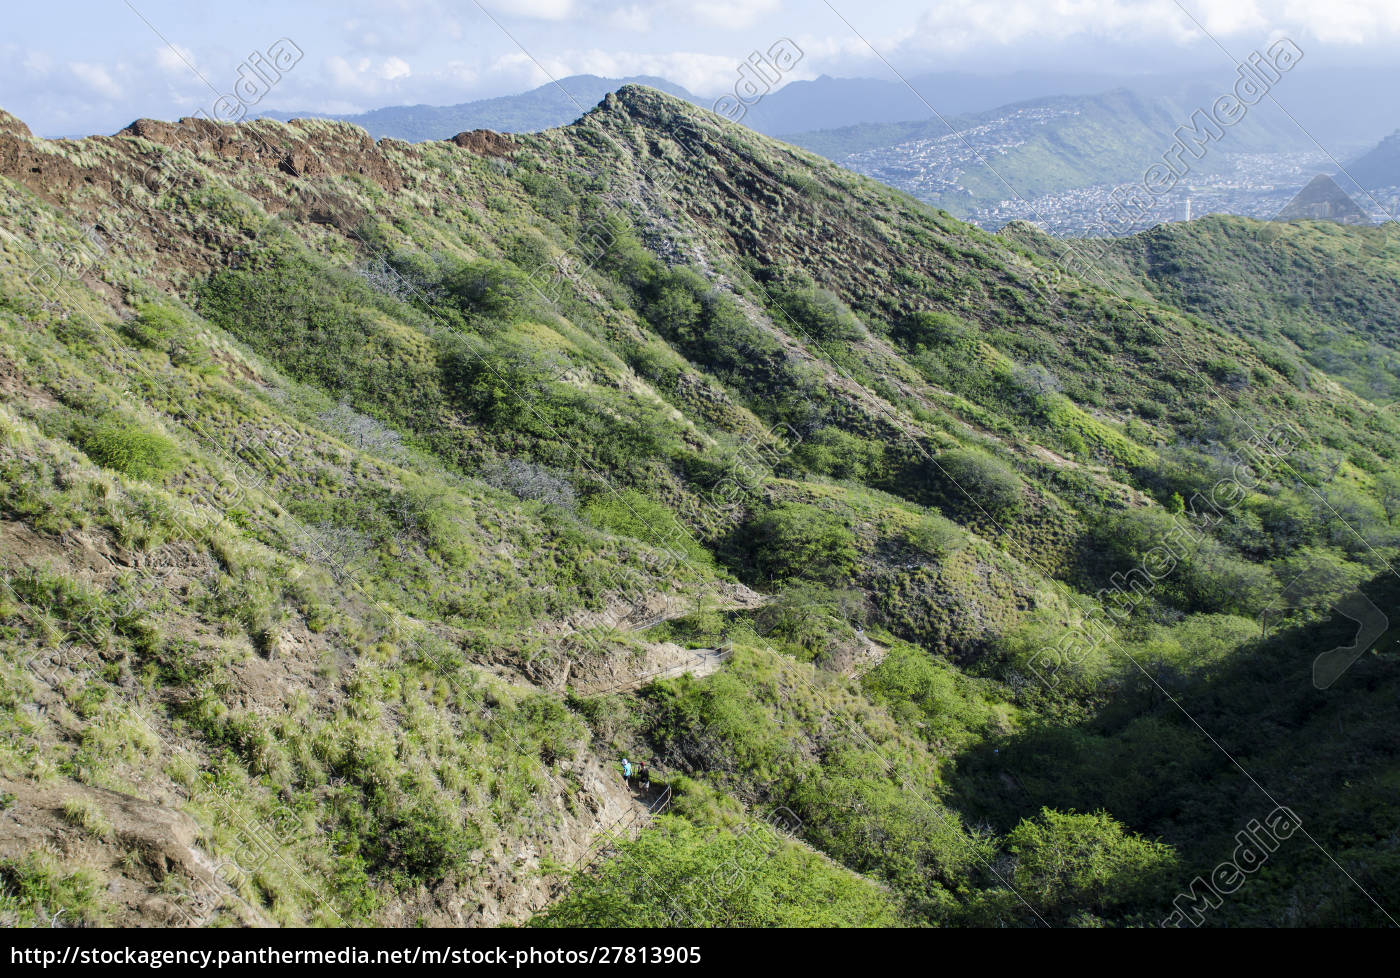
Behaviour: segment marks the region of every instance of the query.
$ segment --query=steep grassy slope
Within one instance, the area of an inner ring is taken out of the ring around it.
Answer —
[[[1200,731],[1157,716],[1163,693],[1260,696],[1258,712],[1208,711],[1212,735],[1248,737],[1278,721],[1249,664],[1282,642],[1299,657],[1317,637],[1303,630],[1255,644],[1263,611],[1274,628],[1300,627],[1386,568],[1399,419],[1320,372],[1304,376],[1268,334],[1161,291],[1117,257],[1065,272],[1043,239],[989,236],[893,191],[644,88],[627,87],[563,130],[407,145],[334,123],[137,124],[115,137],[48,144],[0,117],[3,469],[5,808],[0,817],[6,914],[30,922],[61,907],[92,920],[473,922],[753,924],[1157,922],[1192,875],[1213,865],[1235,782]],[[1212,780],[1169,818],[1138,800],[1138,766],[1177,749]],[[1292,909],[1320,870],[1300,860],[1220,916],[1275,923],[1312,919]],[[1307,820],[1321,796],[1322,749],[1293,766],[1267,758],[1275,790]],[[618,756],[654,757],[670,811],[653,821],[614,770]],[[1319,842],[1368,861],[1397,813],[1382,803],[1365,838],[1332,818]],[[1286,697],[1287,725],[1323,731],[1330,700]],[[1321,919],[1376,920],[1363,894],[1341,885]],[[646,681],[694,658],[686,649],[724,650],[718,673]],[[1107,740],[1125,755],[1100,769],[1074,752]],[[1375,785],[1396,775],[1395,759],[1379,744],[1368,754]],[[1393,692],[1393,651],[1364,680]],[[1087,632],[1100,644],[1048,660]]]
[[[1400,341],[1400,284],[1394,273],[1400,254],[1394,223],[1352,228],[1328,221],[1290,221],[1265,224],[1225,217],[1212,217],[1187,224],[1164,225],[1130,239],[1105,245],[1110,266],[1119,264],[1162,299],[1216,321],[1233,325],[1295,361],[1297,371],[1310,366],[1334,377],[1381,407],[1400,399],[1400,362],[1395,351]]]

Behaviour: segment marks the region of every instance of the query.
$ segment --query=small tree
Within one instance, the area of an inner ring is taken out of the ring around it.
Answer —
[[[1019,509],[1022,503],[1022,483],[1020,477],[1005,464],[989,455],[973,449],[956,449],[943,453],[937,460],[937,467],[951,484],[949,488],[957,495],[965,494],[978,506],[994,517],[1010,514]]]
[[[1160,901],[1177,863],[1171,847],[1130,834],[1107,813],[1081,814],[1060,812],[1045,808],[1035,818],[1022,820],[1006,837],[1001,848],[1007,860],[996,885],[978,895],[970,909],[970,922],[986,924],[1044,920],[1053,925],[1085,925],[1116,917],[1132,909]]]
[[[911,347],[954,347],[971,340],[975,334],[972,327],[956,316],[947,312],[926,310],[913,313],[898,324],[894,332],[895,337]]]
[[[1400,474],[1392,472],[1383,472],[1377,477],[1376,481],[1379,501],[1384,509],[1388,522],[1392,524],[1400,513]]]
[[[806,580],[833,582],[848,577],[854,568],[858,556],[853,532],[836,516],[811,505],[798,503],[785,503],[772,508],[753,525],[753,560],[761,575],[771,581]]]
[[[1012,374],[1014,385],[1019,393],[1020,399],[1039,411],[1048,411],[1053,405],[1055,396],[1062,391],[1062,383],[1053,371],[1039,364],[1014,367]]]
[[[836,294],[828,290],[816,288],[786,289],[773,297],[780,311],[775,318],[780,325],[786,325],[789,319],[811,337],[819,341],[858,341],[867,334],[861,322]]]

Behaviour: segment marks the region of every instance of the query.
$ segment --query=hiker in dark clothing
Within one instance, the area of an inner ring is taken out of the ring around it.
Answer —
[[[638,783],[644,792],[649,796],[650,792],[650,774],[648,762],[644,760],[640,764],[637,774]]]

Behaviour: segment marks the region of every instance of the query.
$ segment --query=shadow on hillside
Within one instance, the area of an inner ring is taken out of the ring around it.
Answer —
[[[986,822],[1003,831],[1044,807],[1085,812],[1104,809],[1136,832],[1171,843],[1181,855],[1185,884],[1232,855],[1238,833],[1282,805],[1294,811],[1325,853],[1301,833],[1271,859],[1264,873],[1272,881],[1267,892],[1253,892],[1234,906],[1260,924],[1300,921],[1346,925],[1387,922],[1361,888],[1393,915],[1400,911],[1400,654],[1393,630],[1324,690],[1313,685],[1314,662],[1321,653],[1353,645],[1359,624],[1339,614],[1330,619],[1284,631],[1241,648],[1226,660],[1196,674],[1160,677],[1171,699],[1127,662],[1129,681],[1092,719],[1074,727],[1034,726],[1003,742],[982,744],[958,757],[949,799],[970,823]],[[1387,572],[1361,589],[1396,625],[1400,625],[1400,580]]]

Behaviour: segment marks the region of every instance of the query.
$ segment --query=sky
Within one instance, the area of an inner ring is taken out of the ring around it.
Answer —
[[[396,104],[449,104],[523,91],[571,74],[660,75],[708,98],[733,88],[743,59],[787,37],[804,55],[785,81],[827,76],[887,78],[941,71],[988,73],[1040,70],[1125,74],[1229,67],[1222,46],[1238,59],[1286,35],[1316,63],[1389,65],[1400,36],[1400,2],[1393,0],[928,0],[480,0],[341,0],[335,3],[250,0],[225,5],[174,0],[56,0],[11,6],[0,42],[0,107],[24,120],[40,136],[112,133],[138,117],[175,118],[199,112],[220,118],[216,101],[251,76],[250,109],[347,113]],[[289,66],[268,86],[248,70],[259,59]]]

